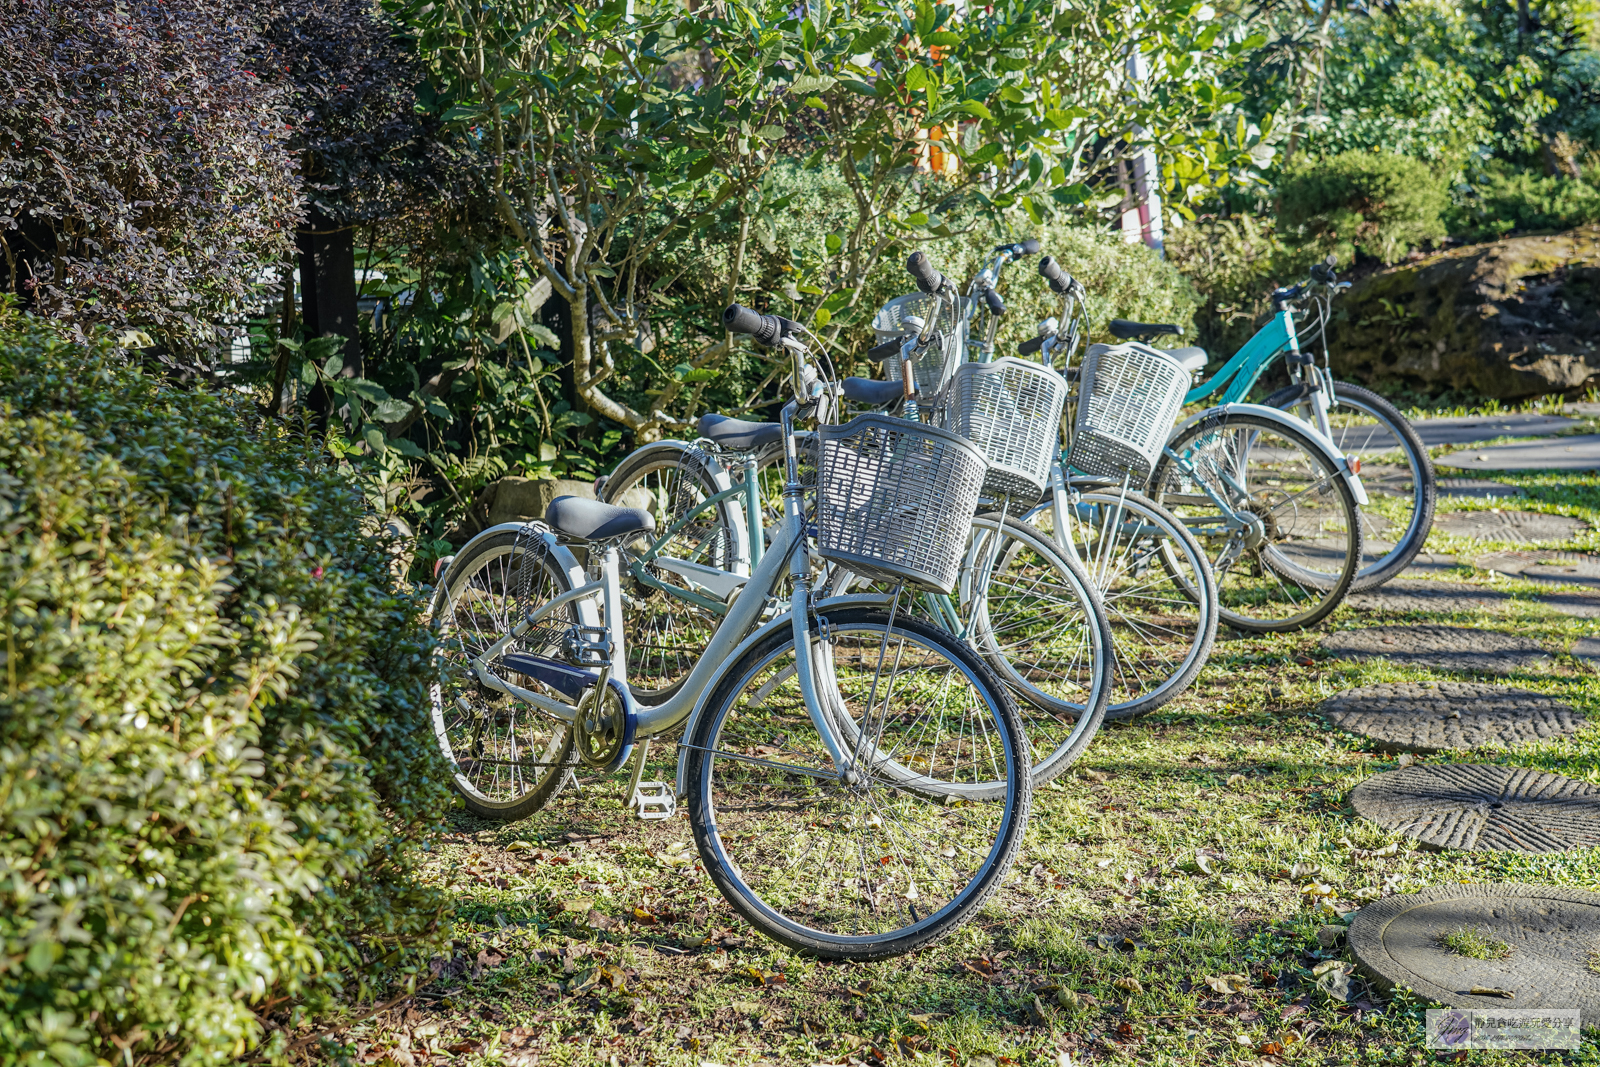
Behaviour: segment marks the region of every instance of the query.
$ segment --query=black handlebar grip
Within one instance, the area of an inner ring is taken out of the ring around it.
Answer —
[[[927,294],[935,294],[945,287],[945,280],[940,272],[934,267],[930,258],[923,251],[919,250],[911,255],[906,264],[906,268],[916,282],[920,290]]]
[[[1046,256],[1041,259],[1038,266],[1038,273],[1047,280],[1052,290],[1063,295],[1067,293],[1073,280],[1060,266],[1053,256]]]
[[[1332,267],[1324,263],[1313,264],[1310,270],[1310,276],[1315,280],[1324,284],[1331,284],[1337,279]]]
[[[1040,336],[1021,342],[1017,348],[1018,355],[1029,355],[1037,353],[1041,351],[1043,343],[1048,335],[1040,335]]]
[[[876,363],[881,363],[885,360],[898,355],[904,342],[904,337],[892,337],[870,349],[867,354],[867,360]]]
[[[1021,242],[1020,248],[1020,254],[1025,255],[1031,255],[1039,253],[1042,247],[1041,242],[1035,238],[1031,238]]]
[[[799,324],[780,316],[760,314],[737,304],[726,307],[723,317],[724,327],[731,332],[747,334],[759,344],[770,347],[778,343],[781,338],[796,333],[800,328]]]
[[[984,301],[990,313],[997,316],[1004,314],[1006,309],[1003,299],[997,291],[991,288],[985,290],[983,294]]]

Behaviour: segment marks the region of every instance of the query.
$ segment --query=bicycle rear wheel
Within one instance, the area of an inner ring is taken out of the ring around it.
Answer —
[[[1333,443],[1342,455],[1358,454],[1364,463],[1363,480],[1372,502],[1361,509],[1363,532],[1363,562],[1351,587],[1353,593],[1372,588],[1402,574],[1423,547],[1433,522],[1437,492],[1435,470],[1426,447],[1412,425],[1393,404],[1372,391],[1351,383],[1334,382],[1334,401],[1328,413]],[[1268,397],[1264,404],[1294,413],[1301,420],[1314,424],[1313,402],[1303,386],[1292,386]]]
[[[1190,686],[1210,655],[1219,618],[1216,587],[1203,548],[1183,523],[1164,508],[1139,493],[1113,487],[1082,490],[1072,495],[1065,531],[1100,595],[1110,630],[1114,664],[1114,685],[1105,718],[1116,721],[1152,711],[1175,698]],[[1054,538],[1057,519],[1053,503],[1045,503],[1030,511],[1024,520]]]
[[[563,565],[535,530],[525,533],[506,531],[481,540],[451,564],[434,596],[433,619],[443,663],[440,680],[431,687],[431,718],[437,742],[469,810],[480,817],[508,821],[524,818],[543,808],[570,782],[577,761],[570,728],[507,695],[482,684],[471,664],[540,604],[580,584],[583,575]],[[585,609],[574,603],[554,612],[507,650],[561,659],[563,637],[581,621]],[[498,657],[489,666],[498,676],[555,699],[565,699],[531,677],[508,671]]]
[[[1168,443],[1152,474],[1150,495],[1187,525],[1205,547],[1217,585],[1221,620],[1239,629],[1258,632],[1283,632],[1301,629],[1325,619],[1346,597],[1363,557],[1359,507],[1339,465],[1306,433],[1254,412],[1226,411],[1187,427]],[[1231,529],[1220,500],[1244,522],[1244,529]]]
[[[1010,696],[969,648],[931,626],[873,610],[832,611],[812,642],[818,686],[831,706],[822,710],[852,757],[840,774],[801,696],[792,630],[784,627],[750,649],[722,676],[686,739],[689,818],[706,870],[733,907],[757,929],[790,948],[832,958],[876,959],[899,955],[941,939],[966,920],[999,886],[1019,849],[1032,794],[1022,728]]]

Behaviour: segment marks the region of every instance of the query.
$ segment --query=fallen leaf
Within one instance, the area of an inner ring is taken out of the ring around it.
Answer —
[[[1253,987],[1252,980],[1246,975],[1229,973],[1205,978],[1203,983],[1214,991],[1225,996],[1247,991]]]
[[[654,924],[658,921],[656,915],[649,911],[635,906],[632,910],[633,917],[636,922],[647,925]]]
[[[1195,863],[1200,872],[1209,876],[1214,873],[1212,868],[1210,859],[1203,854],[1196,852]]]
[[[615,928],[619,924],[617,920],[591,909],[587,914],[584,920],[585,925],[592,929],[604,932]]]
[[[1082,999],[1076,991],[1061,986],[1056,992],[1057,1003],[1063,1008],[1070,1010],[1076,1010],[1082,1005]]]
[[[1267,1041],[1257,1048],[1258,1053],[1264,1055],[1278,1055],[1282,1053],[1284,1047],[1281,1043],[1274,1041]]]
[[[1494,997],[1506,999],[1515,999],[1516,993],[1512,991],[1493,987],[1474,986],[1469,989],[1469,995]]]
[[[1112,983],[1113,987],[1131,995],[1136,995],[1141,994],[1145,991],[1137,979],[1130,977],[1123,977],[1114,980]]]
[[[538,847],[535,843],[524,840],[517,840],[504,847],[506,852],[533,851]]]
[[[1226,785],[1230,787],[1236,787],[1245,785],[1247,780],[1243,774],[1235,773],[1230,776],[1226,781]]]
[[[560,904],[559,910],[564,913],[584,914],[593,908],[594,903],[593,899],[576,899],[564,901]]]
[[[1417,761],[1415,755],[1411,753],[1403,753],[1398,757],[1397,762],[1398,766],[1403,768],[1415,765]]]
[[[1315,935],[1319,946],[1325,949],[1330,949],[1336,947],[1340,940],[1345,937],[1347,931],[1345,927],[1334,925],[1323,925],[1318,928]]]

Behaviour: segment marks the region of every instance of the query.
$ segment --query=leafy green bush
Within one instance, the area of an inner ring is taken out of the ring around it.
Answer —
[[[0,1064],[230,1063],[263,1042],[260,1015],[374,994],[415,970],[439,934],[444,898],[415,879],[416,862],[449,798],[426,718],[431,656],[418,594],[396,589],[386,545],[362,535],[360,501],[344,477],[321,459],[314,442],[260,422],[235,399],[173,389],[129,366],[102,335],[85,345],[0,305],[0,585],[4,614],[0,703]]]
[[[1297,163],[1280,185],[1279,228],[1285,239],[1321,254],[1331,253],[1347,264],[1357,252],[1391,265],[1422,243],[1443,239],[1446,233],[1441,217],[1448,200],[1442,179],[1426,163],[1394,154],[1357,151]]]
[[[991,259],[996,243],[1038,237],[1045,253],[1054,256],[1085,285],[1096,340],[1111,340],[1103,331],[1110,318],[1125,317],[1190,325],[1198,299],[1191,285],[1174,267],[1142,244],[1126,242],[1121,235],[1063,219],[1034,225],[1018,207],[1011,218],[1012,232],[1001,234],[987,223],[973,223],[955,236],[929,242],[909,243],[883,257],[863,288],[839,340],[847,352],[861,356],[872,345],[871,316],[878,306],[915,288],[903,265],[913,250],[923,248],[941,270],[963,286]],[[773,308],[798,319],[809,320],[817,302],[796,291],[785,297],[785,265],[813,250],[825,249],[828,238],[853,218],[850,191],[836,174],[804,170],[796,164],[774,168],[774,185],[791,200],[788,211],[778,219],[770,249],[753,267],[755,291],[775,297]],[[996,348],[1001,354],[1013,350],[1015,344],[1034,335],[1039,319],[1058,312],[1059,302],[1036,272],[1037,256],[1008,267],[1000,286],[1008,308]]]
[[[1458,192],[1457,201],[1445,214],[1450,234],[1465,241],[1491,240],[1512,232],[1568,229],[1600,220],[1600,189],[1586,181],[1564,176],[1547,176],[1492,163],[1484,172]]]

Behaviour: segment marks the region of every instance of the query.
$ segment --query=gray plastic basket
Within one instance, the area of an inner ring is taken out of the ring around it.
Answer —
[[[1190,384],[1190,374],[1177,361],[1161,351],[1137,344],[1090,345],[1080,371],[1080,392],[1068,465],[1082,474],[1120,479],[1126,476],[1138,487],[1145,483],[1166,442]]]
[[[940,314],[938,325],[943,343],[939,346],[931,346],[913,365],[917,387],[931,396],[937,394],[945,384],[948,377],[964,358],[964,326],[960,312],[962,304],[959,300],[957,322],[951,323],[949,314],[935,298],[921,293],[914,293],[895,298],[881,307],[873,318],[875,344],[911,333],[919,333],[929,316]],[[899,382],[902,378],[901,362],[896,358],[884,362],[885,378]]]
[[[871,412],[842,425],[818,428],[819,457],[816,508],[819,555],[863,576],[949,593],[954,586],[984,479],[986,463],[979,447],[948,431]]]
[[[1042,495],[1056,449],[1067,386],[1059,373],[1048,366],[1005,356],[990,363],[966,363],[956,370],[947,402],[949,411],[948,428],[981,447],[990,465],[982,488],[985,497],[1011,497],[1031,505]]]

